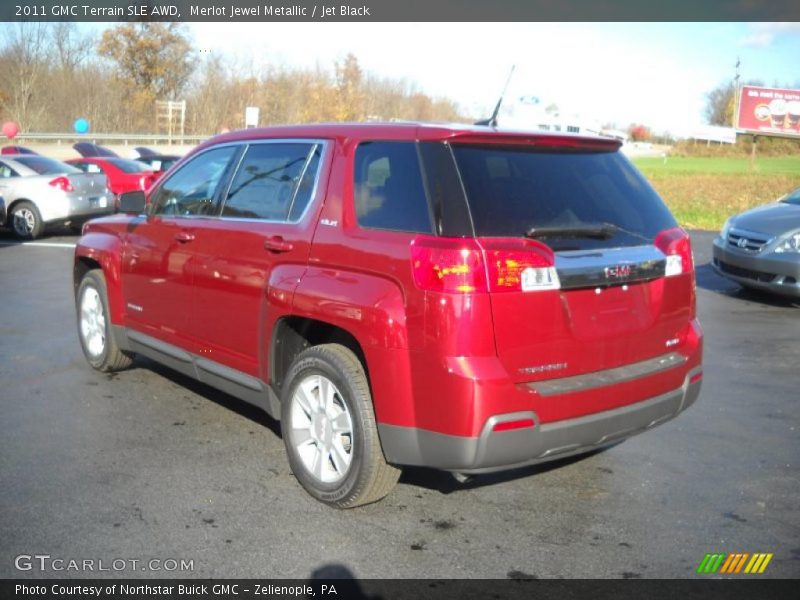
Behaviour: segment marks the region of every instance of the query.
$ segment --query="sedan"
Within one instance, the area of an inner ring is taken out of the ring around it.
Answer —
[[[66,160],[66,162],[86,173],[104,173],[108,179],[108,187],[115,196],[131,191],[147,190],[156,177],[152,169],[147,165],[139,161],[116,157],[86,157]]]
[[[717,273],[744,286],[795,298],[800,298],[800,187],[773,203],[746,211],[728,219],[713,244],[713,268]]]
[[[108,187],[105,175],[84,173],[71,165],[39,155],[16,155],[12,157],[0,156],[0,194],[3,198],[3,206],[0,210],[0,225],[10,226],[19,239],[34,239],[40,236],[47,226],[62,224],[77,229],[88,219],[113,212],[113,197]]]

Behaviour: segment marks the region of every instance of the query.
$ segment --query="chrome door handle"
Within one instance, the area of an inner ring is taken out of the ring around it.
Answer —
[[[291,251],[293,248],[293,244],[285,240],[280,236],[274,236],[264,240],[264,245],[265,249],[273,253],[283,253]]]
[[[181,231],[175,235],[175,239],[180,243],[187,243],[192,241],[195,239],[195,235],[193,233],[186,231]]]

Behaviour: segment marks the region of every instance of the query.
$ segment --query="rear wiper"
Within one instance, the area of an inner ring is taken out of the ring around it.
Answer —
[[[617,233],[618,229],[615,225],[608,223],[600,223],[596,224],[589,224],[577,226],[565,226],[535,227],[528,230],[524,235],[529,238],[546,238],[550,237],[571,238],[609,239]]]

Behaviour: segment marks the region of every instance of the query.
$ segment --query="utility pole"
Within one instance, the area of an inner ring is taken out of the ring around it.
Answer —
[[[739,91],[740,79],[740,70],[741,62],[740,57],[737,56],[735,67],[734,90],[734,109],[732,117],[732,125],[735,129],[737,125],[738,116],[740,89]]]

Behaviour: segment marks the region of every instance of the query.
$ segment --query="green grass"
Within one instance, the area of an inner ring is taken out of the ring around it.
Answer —
[[[665,201],[683,227],[717,230],[728,217],[753,207],[770,202],[787,192],[800,186],[800,156],[764,157],[752,162],[747,158],[695,157],[642,158],[638,158],[633,161]]]
[[[633,159],[634,164],[645,173],[692,173],[737,175],[770,174],[780,174],[800,176],[800,156],[774,157],[758,158],[754,161],[745,157],[722,157],[718,158],[696,157],[668,157],[664,158],[658,157],[646,157]]]

